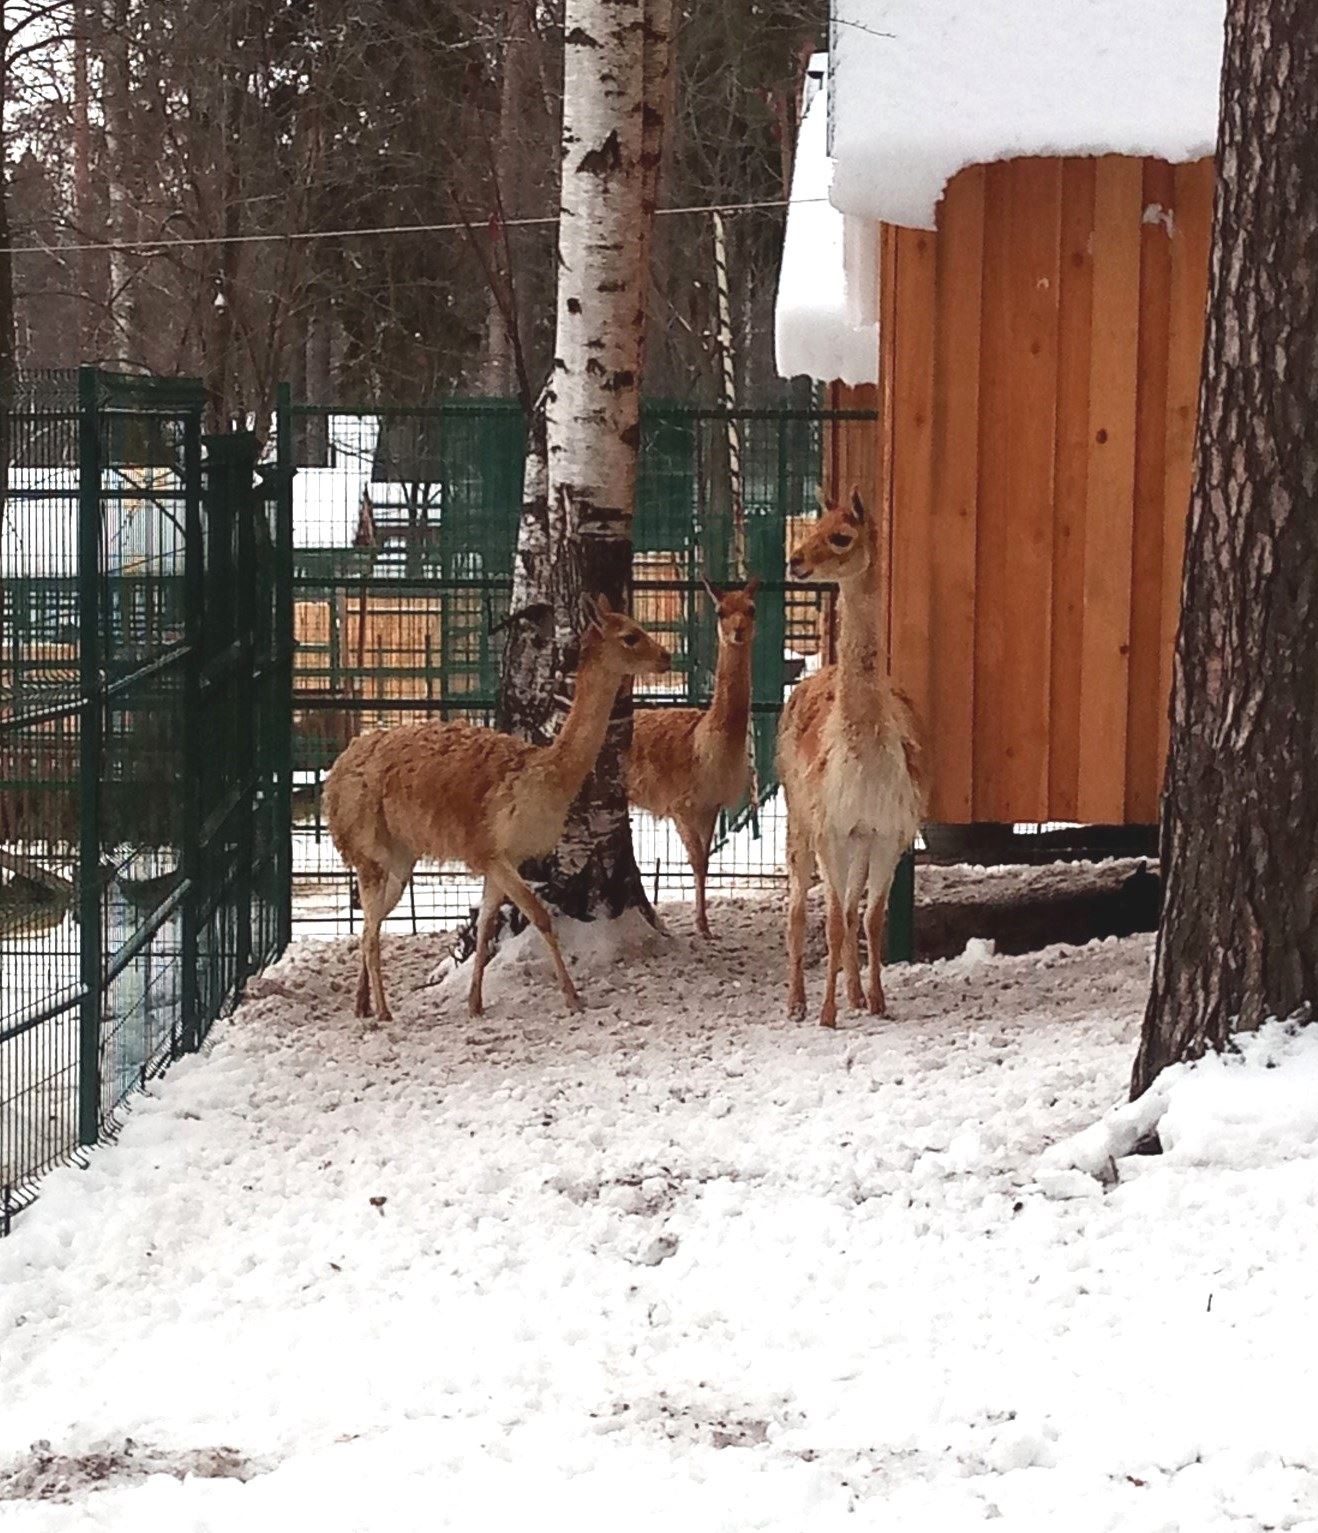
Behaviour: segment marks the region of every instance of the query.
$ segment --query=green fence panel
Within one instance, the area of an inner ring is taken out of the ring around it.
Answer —
[[[658,402],[648,404],[643,412],[633,542],[636,553],[669,553],[683,557],[693,542],[696,505],[696,463],[695,440],[697,424],[689,411]]]
[[[127,1096],[181,1052],[198,1046],[214,1018],[234,1003],[248,974],[278,951],[288,932],[282,902],[290,876],[287,823],[278,806],[289,790],[289,648],[279,637],[291,627],[291,514],[271,515],[253,482],[254,438],[201,437],[203,392],[197,383],[120,376],[84,369],[35,391],[20,388],[9,422],[10,492],[0,536],[0,1233],[31,1199],[43,1170],[92,1143],[114,1124]]]

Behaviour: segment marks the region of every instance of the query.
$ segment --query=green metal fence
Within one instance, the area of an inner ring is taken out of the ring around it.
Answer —
[[[356,924],[351,884],[327,837],[320,809],[320,784],[339,751],[360,730],[423,712],[488,722],[494,710],[521,495],[524,423],[514,403],[473,399],[406,411],[297,405],[283,395],[278,433],[281,467],[296,470],[293,592],[297,653],[294,677],[295,899],[300,920],[347,932]],[[825,432],[833,421],[859,412],[701,409],[652,400],[643,411],[635,538],[635,605],[638,618],[662,636],[674,655],[674,671],[637,691],[637,706],[707,703],[718,649],[713,610],[699,582],[733,579],[737,548],[745,546],[745,572],[761,576],[753,678],[753,734],[759,786],[755,800],[724,820],[711,870],[711,887],[773,887],[783,876],[783,807],[773,772],[774,736],[786,689],[819,658],[828,628],[831,591],[786,582],[786,554],[797,520],[816,515]],[[427,869],[416,878],[393,924],[414,929],[464,918],[477,892],[461,869]],[[633,823],[638,859],[659,897],[688,893],[687,862],[675,835],[638,815]]]
[[[111,1129],[125,1097],[183,1051],[195,1049],[252,972],[281,949],[289,934],[291,760],[289,749],[291,496],[288,473],[256,472],[257,444],[251,436],[204,437],[199,385],[113,376],[85,368],[67,385],[20,396],[9,421],[10,461],[0,527],[0,1230],[32,1197],[39,1174]]]

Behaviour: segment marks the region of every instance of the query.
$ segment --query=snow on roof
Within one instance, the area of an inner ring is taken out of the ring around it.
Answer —
[[[858,383],[873,382],[877,379],[878,335],[872,314],[856,324],[854,312],[849,315],[844,274],[844,218],[827,200],[833,167],[827,155],[827,55],[813,57],[807,76],[805,115],[799,132],[781,264],[775,315],[776,368],[783,378],[805,373],[816,379]],[[870,241],[872,251],[877,254],[877,242]]]
[[[966,166],[1025,155],[1138,154],[1182,163],[1212,153],[1216,143],[1225,0],[836,0],[833,61],[833,204],[849,215],[932,230],[936,205],[948,180]]]

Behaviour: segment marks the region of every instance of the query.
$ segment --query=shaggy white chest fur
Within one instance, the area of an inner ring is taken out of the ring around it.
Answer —
[[[836,834],[897,839],[903,848],[910,845],[919,831],[920,811],[918,792],[910,776],[900,734],[892,726],[877,731],[849,727],[834,713],[825,728],[825,744],[820,769],[822,795],[828,806],[828,822]]]

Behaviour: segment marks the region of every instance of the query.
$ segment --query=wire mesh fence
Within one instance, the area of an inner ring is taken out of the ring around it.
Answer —
[[[250,972],[286,941],[289,625],[287,562],[290,514],[286,478],[256,483],[253,438],[202,438],[200,387],[84,371],[20,395],[8,422],[8,479],[0,519],[0,1229],[32,1198],[39,1174],[110,1129],[126,1096],[184,1050],[196,1047]]]
[[[355,890],[328,837],[320,800],[324,777],[354,734],[423,714],[490,723],[495,706],[521,498],[524,424],[512,402],[481,400],[394,411],[296,405],[284,398],[278,435],[283,467],[297,469],[293,485],[294,761],[293,903],[300,932],[348,933],[358,924]],[[711,892],[771,887],[783,877],[784,811],[773,770],[775,732],[786,690],[828,650],[832,628],[832,591],[786,582],[786,554],[801,521],[814,516],[827,426],[859,412],[697,409],[655,401],[643,411],[635,529],[634,602],[636,614],[673,652],[674,670],[636,688],[636,707],[707,704],[718,650],[714,611],[699,582],[761,576],[753,670],[752,731],[758,786],[754,799],[720,825],[709,877]],[[389,923],[395,930],[421,930],[462,921],[479,898],[479,885],[463,868],[422,866]],[[693,889],[685,855],[673,827],[639,814],[632,819],[638,862],[658,899],[689,897]]]

